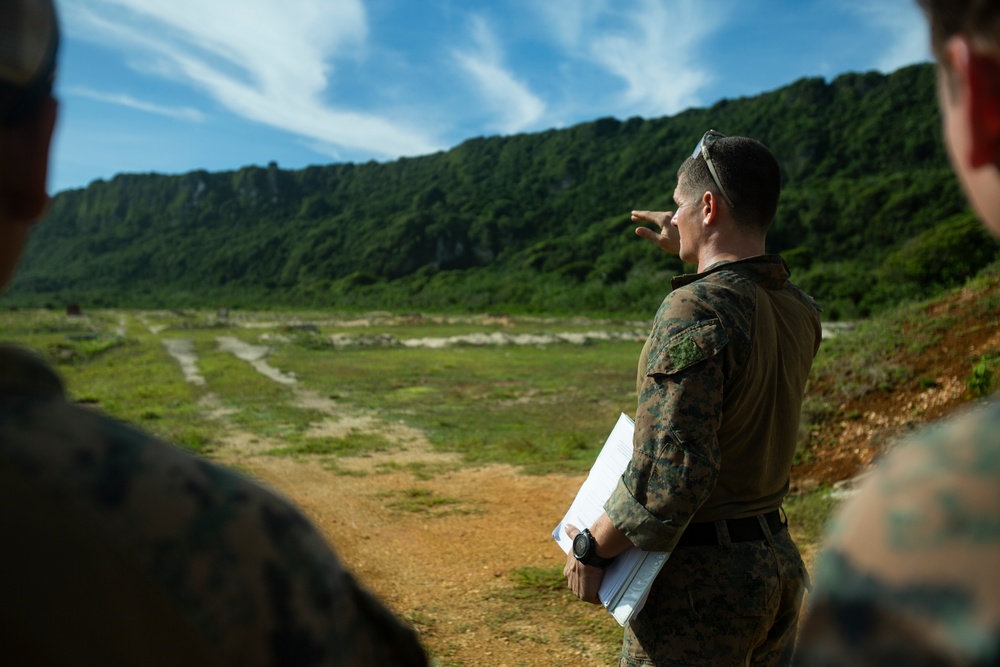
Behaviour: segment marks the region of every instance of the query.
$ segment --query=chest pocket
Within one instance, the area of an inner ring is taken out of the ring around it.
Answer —
[[[730,339],[718,317],[693,325],[652,346],[654,353],[649,356],[646,372],[647,376],[660,375],[669,375],[683,370],[705,359],[711,358],[724,348]]]

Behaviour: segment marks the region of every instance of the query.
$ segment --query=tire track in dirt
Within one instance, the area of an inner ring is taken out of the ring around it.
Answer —
[[[189,339],[177,338],[166,338],[161,340],[168,352],[179,364],[186,381],[194,385],[205,386],[205,378],[200,374],[197,363],[197,356],[194,351],[193,341]]]
[[[565,641],[566,615],[614,625],[603,609],[580,604],[559,607],[534,618],[511,618],[511,606],[501,593],[513,587],[509,574],[518,567],[560,567],[564,557],[549,536],[560,508],[567,507],[583,479],[579,476],[524,476],[511,466],[462,467],[459,455],[435,452],[423,432],[404,424],[387,422],[373,415],[347,411],[343,405],[300,386],[296,378],[266,364],[267,347],[234,344],[231,338],[219,347],[249,363],[264,375],[293,389],[294,404],[331,417],[313,426],[310,435],[342,436],[354,430],[376,434],[400,445],[391,451],[337,459],[337,471],[324,469],[316,459],[267,456],[266,451],[282,446],[280,442],[241,430],[227,417],[232,411],[211,391],[200,401],[205,415],[225,423],[225,433],[213,453],[213,458],[246,472],[290,499],[311,518],[355,576],[419,631],[424,644],[441,665],[598,665],[607,663],[607,647],[588,637]],[[180,338],[161,340],[191,383],[203,384],[192,340]],[[414,491],[446,502],[439,511],[413,512],[400,507]],[[409,464],[419,464],[434,472],[429,478],[417,478]]]
[[[514,588],[509,574],[518,567],[560,567],[564,559],[549,533],[573,498],[584,476],[526,477],[510,466],[464,467],[456,458],[434,452],[423,432],[384,421],[375,414],[360,414],[295,383],[290,385],[296,406],[317,410],[330,418],[314,425],[310,435],[340,437],[354,430],[382,435],[401,446],[398,450],[337,461],[338,471],[324,469],[320,459],[266,456],[266,451],[283,445],[237,429],[220,399],[209,392],[201,402],[206,415],[227,421],[226,433],[213,457],[247,472],[291,499],[313,520],[357,578],[418,629],[425,646],[440,665],[609,665],[607,634],[601,641],[595,629],[616,626],[603,609],[558,598],[544,609],[517,616],[518,604],[503,596]],[[968,372],[970,358],[999,348],[993,319],[949,329],[943,342],[924,353],[929,367],[915,370],[913,385],[925,376],[936,378],[935,394],[920,386],[866,396],[858,403],[857,418],[832,424],[831,441],[816,457],[826,460],[853,452],[849,475],[856,473],[859,442],[852,437],[854,423],[864,423],[869,413],[910,422],[915,408],[929,418],[952,406],[956,386]],[[422,513],[403,511],[397,506],[414,489],[452,502]],[[407,344],[379,336],[343,337],[329,341],[335,345]],[[841,477],[800,467],[793,475],[793,484],[805,478],[833,482]],[[423,463],[435,470],[428,479],[409,469],[384,464]],[[885,442],[885,429],[872,427],[864,432],[865,442]],[[956,334],[978,327],[985,330],[954,341]],[[444,342],[476,346],[478,338]],[[278,328],[282,323],[256,324],[245,328]],[[144,323],[156,336],[164,329]],[[842,413],[853,414],[854,405],[843,405]],[[439,345],[438,339],[427,339],[426,346]],[[949,300],[947,309],[960,307]]]
[[[267,452],[284,444],[240,430],[228,417],[229,411],[215,394],[208,393],[201,402],[207,416],[225,421],[225,434],[213,456],[221,462],[241,469],[289,498],[310,517],[358,579],[419,631],[424,645],[441,665],[601,665],[613,662],[606,635],[570,630],[587,623],[612,629],[616,626],[603,609],[564,599],[520,618],[513,612],[520,608],[507,597],[514,587],[510,573],[523,567],[559,568],[565,559],[549,535],[583,481],[583,475],[524,476],[511,466],[495,465],[473,468],[462,465],[459,455],[436,452],[424,433],[405,424],[382,420],[375,414],[352,410],[301,385],[292,373],[283,372],[266,362],[271,347],[246,343],[235,337],[218,337],[219,349],[249,363],[257,372],[291,389],[294,406],[317,411],[329,418],[313,424],[307,435],[314,437],[344,437],[354,432],[371,433],[398,445],[390,450],[353,457],[337,457],[335,470],[326,469],[320,457],[270,457]],[[453,344],[545,344],[553,341],[526,338],[516,342],[497,336],[474,340],[468,336],[460,339],[420,339],[416,342],[390,341],[386,344],[435,347]],[[198,377],[193,343],[164,343],[188,376]],[[414,491],[445,502],[439,508],[416,513],[400,507]],[[387,343],[345,337],[331,342],[342,345]],[[420,465],[431,474],[417,475]]]

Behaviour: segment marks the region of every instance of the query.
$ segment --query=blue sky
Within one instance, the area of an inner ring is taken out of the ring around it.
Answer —
[[[382,161],[446,150],[471,137],[531,132],[568,126],[606,116],[652,118],[774,89],[805,76],[833,77],[846,71],[891,70],[929,58],[924,20],[912,0],[57,0],[64,36],[57,90],[62,105],[50,186],[55,192],[126,172],[181,173],[197,169],[216,171],[275,161],[289,169],[341,161]]]

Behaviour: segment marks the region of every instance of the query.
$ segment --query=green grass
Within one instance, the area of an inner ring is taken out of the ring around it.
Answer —
[[[876,318],[859,322],[854,330],[823,342],[812,369],[811,377],[812,383],[823,383],[837,387],[837,396],[843,399],[859,398],[872,390],[890,391],[913,378],[913,373],[905,362],[907,357],[918,354],[939,344],[943,333],[955,324],[954,316],[947,315],[929,316],[927,303],[912,303],[897,307]]]
[[[334,400],[343,413],[370,417],[382,423],[402,422],[425,433],[436,450],[459,453],[463,464],[510,463],[530,473],[560,472],[579,473],[588,469],[619,412],[634,412],[635,365],[642,344],[638,341],[536,346],[422,348],[382,347],[336,348],[328,344],[330,333],[442,338],[474,332],[548,333],[561,331],[632,330],[635,322],[517,317],[506,318],[507,326],[484,316],[452,317],[378,315],[371,327],[345,326],[359,314],[326,312],[234,311],[224,320],[211,310],[130,312],[100,311],[73,318],[53,311],[0,312],[0,334],[40,351],[66,378],[70,396],[196,451],[208,452],[227,423],[273,444],[271,455],[317,458],[317,464],[340,472],[337,457],[393,450],[394,442],[363,429],[323,436],[333,416],[298,404],[298,390],[263,377],[247,363],[218,350],[217,335],[235,335],[252,344],[270,346],[269,364],[297,376],[303,389]],[[932,304],[909,304],[859,324],[856,330],[824,342],[815,363],[803,411],[798,462],[808,462],[829,435],[828,425],[859,417],[836,407],[872,391],[889,391],[911,381],[925,388],[935,383],[932,370],[917,376],[907,366],[907,356],[938,344],[944,332],[955,325],[955,313],[932,316]],[[818,491],[788,499],[794,523],[803,522],[809,540],[817,536],[833,503]],[[159,339],[173,336],[193,339],[207,387],[189,385]],[[970,393],[983,394],[996,387],[995,355],[969,361]],[[453,470],[455,464],[398,463],[381,461],[372,473],[406,469],[422,480]],[[962,305],[987,326],[993,326],[1000,297],[989,294]],[[223,421],[206,418],[199,403],[210,391],[229,413]],[[441,498],[394,498],[423,509],[449,507]],[[979,278],[969,286],[985,288],[995,284],[996,278]],[[232,325],[259,325],[276,324],[270,328],[236,328]],[[148,332],[149,325],[163,327],[159,337]],[[126,335],[118,335],[124,318]]]
[[[413,475],[415,479],[422,481],[434,479],[440,475],[455,471],[459,466],[452,464],[433,464],[417,461],[418,462],[400,463],[393,461],[389,461],[376,464],[376,470],[381,473],[386,473],[398,471],[406,471]]]
[[[319,437],[302,434],[296,434],[291,439],[295,443],[285,447],[272,449],[268,453],[272,455],[285,456],[319,455],[332,456],[355,456],[367,453],[389,451],[392,447],[392,442],[379,435],[353,429],[344,436],[340,437]]]
[[[438,338],[484,331],[522,333],[627,329],[633,324],[518,318],[510,328],[471,317],[438,323],[429,318],[383,318],[370,328],[342,326],[343,321],[358,316],[317,312],[239,312],[220,322],[214,311],[96,312],[79,319],[43,311],[0,314],[0,335],[37,350],[65,376],[70,396],[196,451],[208,453],[228,423],[274,446],[263,450],[267,455],[310,458],[309,463],[345,475],[409,471],[417,482],[410,488],[377,496],[378,501],[417,520],[482,512],[473,502],[433,492],[419,484],[465,465],[508,462],[530,473],[579,473],[587,471],[619,412],[635,412],[635,368],[641,342],[603,342],[582,346],[560,342],[542,347],[454,347],[443,349],[388,347],[333,347],[327,337],[332,333]],[[890,390],[910,380],[925,388],[935,382],[931,370],[917,377],[906,366],[907,356],[936,345],[955,316],[932,317],[925,304],[901,307],[822,344],[803,409],[798,463],[810,460],[828,424],[860,417],[836,407],[869,391]],[[483,593],[485,621],[498,636],[534,652],[558,642],[576,647],[592,661],[613,664],[621,642],[621,630],[601,608],[581,604],[566,590],[561,563],[553,567],[524,566],[498,575],[496,585]],[[379,461],[369,473],[338,464],[340,457],[393,451],[392,438],[361,428],[324,436],[334,415],[298,405],[301,389],[336,402],[338,410],[388,423],[399,421],[424,432],[436,450],[459,453],[461,463]],[[838,502],[825,486],[786,498],[785,506],[794,536],[805,550],[817,544]],[[270,346],[269,364],[300,379],[299,389],[279,384],[259,374],[246,362],[218,349],[219,335],[238,336],[250,344]],[[191,338],[206,387],[189,385],[160,340],[167,337]],[[992,353],[969,363],[970,392],[984,393],[996,386],[997,355]],[[991,326],[998,303],[992,296],[970,304],[986,326]],[[210,391],[228,412],[224,420],[207,418],[200,403]],[[437,632],[434,608],[412,610],[413,621],[428,632]],[[234,328],[233,324],[277,322],[277,328]],[[148,325],[163,327],[158,337],[149,332]],[[558,628],[547,622],[555,614],[561,619]],[[117,335],[124,315],[127,335]],[[447,646],[438,658],[447,665]]]
[[[291,387],[276,382],[260,374],[248,363],[227,352],[219,350],[214,333],[206,334],[199,332],[194,338],[196,352],[199,358],[199,368],[208,385],[226,407],[233,411],[227,417],[244,431],[261,436],[298,445],[305,445],[306,433],[311,426],[324,420],[325,415],[317,410],[295,406],[295,394]]]
[[[998,276],[984,274],[969,282],[965,289],[980,291],[974,299],[963,298],[962,315],[958,316],[939,306],[954,303],[961,290],[956,288],[933,300],[903,304],[868,320],[858,322],[855,329],[824,341],[814,362],[803,406],[796,464],[809,461],[814,448],[828,445],[830,434],[821,436],[826,425],[857,418],[857,412],[843,414],[838,406],[876,392],[890,393],[911,382],[922,390],[936,386],[936,380],[926,374],[918,377],[912,365],[914,356],[940,346],[945,333],[959,322],[980,321],[984,327],[994,327],[1000,307],[1000,296],[994,294]],[[970,363],[969,395],[982,395],[993,390],[995,384],[990,374],[991,367],[989,361],[982,364]]]
[[[523,599],[537,597],[543,600],[553,593],[562,593],[567,590],[567,586],[562,567],[549,567],[525,566],[511,571],[510,578],[514,585],[512,596]]]
[[[823,485],[806,493],[787,496],[784,503],[784,508],[788,518],[790,528],[800,546],[811,545],[818,543],[833,513],[839,505],[839,501],[830,493],[830,489]]]
[[[555,642],[568,643],[597,664],[614,664],[620,651],[623,630],[607,613],[602,606],[581,603],[568,589],[561,565],[550,567],[526,566],[508,572],[506,584],[486,594],[486,603],[491,612],[485,621],[497,635],[525,646],[525,650],[544,650],[544,645]],[[550,622],[553,616],[559,617],[559,623],[554,625]]]
[[[966,387],[969,395],[977,399],[991,395],[997,386],[996,372],[1000,365],[1000,351],[990,350],[979,358],[966,379]]]
[[[347,326],[324,326],[322,322],[318,324],[323,334],[340,334],[348,336],[368,336],[389,335],[398,339],[429,338],[498,333],[517,335],[531,334],[544,335],[563,333],[584,333],[595,330],[629,333],[648,328],[649,324],[620,321],[587,321],[579,322],[568,320],[544,320],[520,318],[512,318],[509,324],[487,321],[463,321],[440,323],[429,321],[423,323],[375,324],[367,327]],[[441,333],[444,328],[448,333]]]
[[[898,361],[908,343],[913,345],[922,344],[927,334],[916,335],[907,342],[900,334],[901,328],[917,314],[899,313],[895,318],[864,321],[852,332],[839,335],[823,342],[814,363],[810,378],[813,383],[820,382],[837,388],[836,396],[844,400],[860,397],[873,390],[889,390],[910,378],[910,371]]]
[[[346,468],[339,464],[337,460],[333,458],[326,458],[321,460],[320,464],[323,469],[341,476],[350,477],[367,477],[370,473],[366,470],[352,469]]]
[[[247,363],[218,350],[217,335],[236,335],[257,346],[263,333],[272,349],[269,363],[300,378],[304,387],[338,401],[346,409],[373,415],[384,422],[401,420],[424,431],[438,449],[461,453],[468,463],[511,462],[533,472],[586,470],[618,413],[634,409],[634,365],[640,350],[640,342],[609,342],[583,346],[561,343],[540,347],[454,347],[446,349],[354,348],[338,350],[324,343],[330,331],[371,334],[388,333],[398,337],[444,337],[491,330],[524,333],[600,330],[634,331],[635,322],[537,318],[506,318],[509,328],[482,316],[441,318],[382,316],[373,327],[338,327],[334,324],[359,317],[353,314],[268,312],[233,312],[224,320],[208,309],[128,313],[128,337],[114,336],[124,314],[110,311],[74,318],[47,311],[3,313],[0,330],[43,353],[69,377],[76,397],[200,451],[207,451],[219,425],[199,416],[198,401],[210,390],[228,413],[226,419],[247,433],[282,443],[271,451],[279,455],[350,455],[386,449],[386,442],[367,436],[315,437],[309,433],[331,417],[318,410],[297,406],[294,390],[263,377]],[[173,337],[191,338],[208,389],[188,385],[158,339]],[[233,329],[238,324],[278,323],[278,329]],[[314,322],[322,335],[296,328],[297,324]],[[149,333],[149,327],[157,327],[159,336]]]
[[[120,338],[114,331],[118,326],[118,315],[109,313],[81,318],[67,318],[62,314],[44,313],[28,313],[24,318],[14,317],[22,313],[7,313],[0,323],[5,334],[16,334],[17,343],[37,351],[60,372],[64,379],[69,398],[136,425],[162,438],[195,452],[208,453],[219,433],[218,425],[203,415],[198,403],[205,391],[185,382],[179,368],[160,343],[140,327],[130,327],[129,335]],[[95,337],[78,337],[84,330]]]
[[[117,321],[115,312],[109,311],[93,313],[82,316],[67,316],[62,311],[39,310],[20,310],[16,311],[0,311],[0,331],[7,340],[27,341],[44,334],[60,334],[93,333],[109,330],[112,323]]]
[[[396,348],[325,350],[291,344],[277,349],[272,357],[276,366],[291,371],[322,395],[336,395],[346,403],[379,414],[383,419],[400,420],[425,431],[433,444],[443,450],[461,453],[469,463],[507,462],[523,466],[528,472],[582,471],[588,468],[620,411],[634,411],[635,364],[642,345],[629,342],[605,342],[584,346],[562,343],[539,347],[456,347],[445,349],[406,349]]]
[[[913,372],[906,364],[907,358],[939,346],[944,334],[959,322],[981,321],[985,327],[994,327],[1000,307],[1000,296],[986,292],[998,283],[996,275],[985,273],[969,282],[965,288],[984,292],[977,298],[964,301],[961,316],[946,312],[933,315],[931,310],[953,301],[961,290],[954,289],[934,300],[908,303],[893,308],[876,317],[860,322],[852,332],[824,341],[815,360],[811,376],[813,383],[827,381],[837,386],[841,398],[857,398],[873,390],[890,391],[914,378]],[[919,378],[917,382],[926,383],[927,378]]]
[[[472,507],[468,507],[466,503],[460,499],[440,496],[428,489],[418,488],[410,488],[399,491],[377,494],[377,497],[388,500],[385,505],[388,509],[430,516],[442,516],[450,514],[480,514],[482,510]]]

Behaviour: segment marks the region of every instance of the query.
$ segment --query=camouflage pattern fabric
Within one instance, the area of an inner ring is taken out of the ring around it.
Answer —
[[[790,661],[799,609],[804,591],[804,567],[796,547],[785,529],[765,541],[724,542],[718,546],[681,547],[673,552],[653,586],[646,606],[626,628],[619,667],[647,667],[663,665],[787,665]]]
[[[803,665],[1000,665],[1000,403],[996,399],[973,412],[932,427],[890,453],[878,466],[876,472],[838,514],[816,568],[816,587],[809,597],[796,663]]]
[[[338,561],[320,534],[290,503],[249,480],[96,413],[66,403],[58,376],[26,352],[0,347],[0,507],[0,591],[0,660],[3,664],[204,665],[426,665],[426,658],[414,634],[357,583]]]
[[[779,508],[788,488],[790,467],[796,444],[803,390],[821,337],[818,306],[789,280],[788,269],[779,256],[763,256],[732,262],[722,262],[697,275],[675,278],[675,287],[659,310],[640,363],[633,459],[604,508],[611,519],[640,549],[671,551],[688,523],[752,516]]]
[[[761,515],[780,506],[788,487],[803,391],[822,334],[816,303],[790,282],[787,267],[779,256],[764,256],[718,264],[699,274],[674,279],[674,289],[659,310],[639,367],[639,392],[632,461],[605,506],[610,519],[639,548],[673,552],[646,605],[627,630],[622,664],[774,664],[792,635],[776,624],[795,625],[805,574],[797,551],[784,530],[780,547],[765,542],[674,549],[688,523]],[[716,630],[730,633],[729,641],[722,641],[709,626],[717,621]],[[770,601],[766,610],[760,606],[761,598]],[[746,617],[742,623],[733,622],[732,616]],[[779,631],[780,642],[770,635]]]

